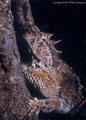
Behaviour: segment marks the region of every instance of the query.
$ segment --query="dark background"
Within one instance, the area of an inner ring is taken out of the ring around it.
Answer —
[[[68,64],[69,64],[80,78],[82,84],[84,85],[83,94],[85,97],[86,89],[86,5],[72,5],[68,4],[60,5],[55,4],[57,5],[52,4],[52,1],[54,0],[30,0],[31,2],[31,6],[32,12],[35,22],[35,24],[39,27],[41,31],[52,33],[54,34],[53,38],[51,38],[57,40],[61,39],[62,41],[57,46],[56,44],[56,48],[63,51],[61,58]],[[80,110],[78,113],[71,117],[64,116],[60,115],[54,117],[53,115],[40,115],[40,119],[46,120],[50,120],[65,119],[78,120],[82,119],[82,120],[86,119],[86,105],[84,105]],[[62,1],[64,0],[60,0]],[[82,0],[84,1],[86,0]],[[42,119],[41,117],[42,116]]]

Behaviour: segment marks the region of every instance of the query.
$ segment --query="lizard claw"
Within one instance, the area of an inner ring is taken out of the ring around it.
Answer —
[[[28,104],[29,104],[30,107],[28,108],[30,108],[28,112],[29,117],[30,116],[33,116],[38,115],[43,104],[43,101],[42,100],[38,100],[35,96],[34,100],[30,99]]]

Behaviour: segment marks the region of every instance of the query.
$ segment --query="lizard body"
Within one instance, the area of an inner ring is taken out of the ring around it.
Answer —
[[[54,110],[60,113],[67,113],[71,111],[81,100],[82,95],[81,94],[81,87],[79,78],[75,75],[67,64],[65,64],[65,62],[58,57],[58,55],[60,52],[55,49],[54,46],[54,41],[51,41],[50,37],[52,36],[50,35],[42,32],[36,36],[33,35],[33,37],[29,32],[25,34],[24,37],[27,41],[33,52],[39,60],[39,62],[38,62],[35,60],[32,61],[32,65],[27,65],[23,64],[22,66],[25,76],[32,84],[35,88],[37,87],[41,93],[45,98],[46,99],[39,99],[41,100],[36,99],[31,102],[32,107],[33,106],[37,106],[37,110],[39,114],[40,110],[44,111],[45,112],[50,112]]]

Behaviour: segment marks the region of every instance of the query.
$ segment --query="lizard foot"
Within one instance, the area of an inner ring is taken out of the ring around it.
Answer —
[[[36,98],[33,99],[35,100],[31,100],[30,98],[29,103],[30,108],[28,114],[31,115],[38,115],[41,109],[43,104],[43,100],[39,100]]]

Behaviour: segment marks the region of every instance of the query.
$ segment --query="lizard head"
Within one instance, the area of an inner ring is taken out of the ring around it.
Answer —
[[[53,34],[46,33],[44,32],[40,32],[40,34],[36,35],[35,34],[27,33],[24,35],[26,41],[27,41],[33,52],[39,60],[41,60],[45,65],[48,64],[46,65],[51,66],[53,63],[53,54],[57,54],[62,52],[57,50],[56,50],[54,46],[56,44],[59,42],[61,41],[59,41],[55,42],[57,41],[53,41],[52,42],[51,37]]]
[[[49,48],[49,45],[50,39],[52,35],[52,34],[41,32],[39,33],[41,34],[35,35],[34,35],[30,33],[26,33],[24,36],[25,40],[27,41],[30,46],[32,50],[35,55],[39,54],[44,51],[46,52]]]
[[[33,52],[37,57],[39,59],[45,63],[50,64],[52,64],[51,60],[52,62],[52,56],[50,46],[50,39],[52,35],[52,34],[41,32],[39,33],[41,34],[35,35],[28,33],[27,32],[24,36],[26,41],[27,41]]]

